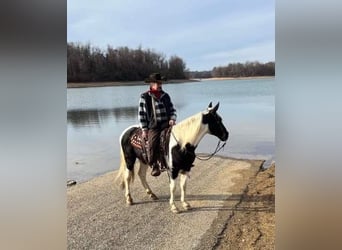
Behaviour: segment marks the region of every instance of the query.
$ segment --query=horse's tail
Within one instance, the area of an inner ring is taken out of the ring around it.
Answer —
[[[123,135],[124,135],[126,131],[124,131],[122,135],[120,137],[120,164],[119,171],[116,177],[115,182],[119,182],[119,187],[122,189],[124,189],[125,185],[124,178],[125,180],[125,175],[126,171],[128,171],[125,157],[122,145]],[[135,174],[134,171],[134,167],[128,177],[128,182],[133,183]]]

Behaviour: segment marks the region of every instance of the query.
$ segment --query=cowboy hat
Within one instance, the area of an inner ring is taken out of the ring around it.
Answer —
[[[146,84],[147,83],[155,82],[159,82],[166,81],[167,80],[165,76],[161,76],[161,74],[159,73],[152,73],[149,77],[145,79]]]

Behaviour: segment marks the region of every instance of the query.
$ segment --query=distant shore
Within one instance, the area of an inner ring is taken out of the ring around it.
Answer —
[[[132,86],[143,85],[147,84],[143,81],[114,81],[112,82],[85,82],[75,83],[73,82],[67,83],[67,88],[78,88],[97,87],[118,86]],[[212,78],[194,79],[190,79],[170,80],[165,83],[168,84],[174,84],[188,82],[198,82],[202,81],[221,80],[237,80],[258,79],[271,79],[275,77],[273,76],[264,76],[260,77],[226,77]]]
[[[259,76],[257,77],[221,77],[205,78],[201,79],[201,81],[218,80],[244,80],[261,79],[272,79],[276,77],[274,76]]]
[[[77,88],[96,87],[117,86],[133,86],[144,85],[148,84],[143,81],[126,81],[118,82],[114,81],[116,82],[91,82],[71,83],[67,83],[67,87],[70,88]],[[172,84],[188,82],[197,82],[200,80],[194,79],[183,79],[181,80],[170,80],[165,83],[166,84]]]

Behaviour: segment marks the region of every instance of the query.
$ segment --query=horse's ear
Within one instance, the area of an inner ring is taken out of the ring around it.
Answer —
[[[219,101],[215,107],[214,107],[212,111],[215,112],[218,110],[219,106]]]
[[[212,102],[210,102],[208,106],[208,110],[210,108],[212,108]]]

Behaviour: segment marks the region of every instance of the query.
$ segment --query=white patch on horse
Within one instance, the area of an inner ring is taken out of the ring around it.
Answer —
[[[203,113],[201,112],[184,120],[172,128],[172,132],[177,141],[181,148],[182,149],[184,149],[186,144],[188,143],[196,147],[205,134],[209,131],[208,125],[201,122],[202,120]],[[174,146],[176,145],[171,145]]]

